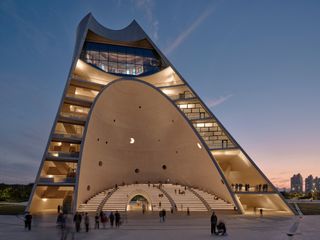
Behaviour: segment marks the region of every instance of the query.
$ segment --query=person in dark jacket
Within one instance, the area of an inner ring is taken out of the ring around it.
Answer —
[[[27,212],[25,216],[25,228],[26,228],[30,231],[31,230],[32,216],[30,213],[31,212]]]
[[[110,226],[113,227],[114,223],[114,215],[112,211],[109,216],[110,222]]]
[[[115,225],[118,229],[120,225],[121,216],[120,218],[120,214],[117,210],[115,213]]]
[[[214,211],[213,210],[211,217],[211,222],[210,220],[211,224],[211,235],[213,234],[217,234],[216,229],[217,221],[217,217]]]
[[[82,217],[80,213],[76,212],[76,214],[74,216],[73,221],[75,224],[76,232],[79,232],[80,230],[81,223],[82,219]]]

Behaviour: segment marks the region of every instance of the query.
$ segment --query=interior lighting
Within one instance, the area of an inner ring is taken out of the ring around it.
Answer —
[[[49,199],[46,198],[42,198],[42,201],[45,202]]]
[[[202,147],[200,143],[197,143],[198,148],[201,149],[202,149]]]
[[[131,137],[130,140],[130,144],[134,144],[135,140],[135,139]]]

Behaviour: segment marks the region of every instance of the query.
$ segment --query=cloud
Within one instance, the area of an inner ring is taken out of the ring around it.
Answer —
[[[213,108],[223,103],[229,99],[234,95],[231,94],[229,94],[225,96],[221,96],[218,98],[214,99],[210,99],[206,101],[207,105],[209,108]]]
[[[132,2],[136,8],[144,12],[148,21],[151,25],[152,32],[152,36],[153,40],[157,41],[158,39],[159,23],[158,19],[154,16],[154,11],[155,1],[153,0],[132,0]]]
[[[175,39],[172,44],[165,49],[165,54],[169,54],[173,52],[176,48],[178,48],[181,44],[197,27],[209,16],[214,12],[215,8],[212,6],[208,8],[206,8],[206,9],[191,25]]]

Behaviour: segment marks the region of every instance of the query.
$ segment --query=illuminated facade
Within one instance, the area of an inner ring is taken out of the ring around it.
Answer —
[[[79,24],[74,55],[70,71],[62,99],[58,110],[30,199],[28,208],[32,212],[55,212],[59,204],[68,211],[76,211],[90,199],[107,189],[111,189],[110,195],[116,191],[115,186],[140,184],[172,183],[190,187],[190,191],[208,206],[197,191],[211,193],[233,206],[238,212],[246,214],[260,208],[276,213],[285,214],[293,213],[276,189],[183,78],[135,21],[122,30],[111,30],[100,25],[90,13]],[[165,194],[173,205],[175,198],[170,198],[170,194]],[[100,198],[105,202],[110,196]]]

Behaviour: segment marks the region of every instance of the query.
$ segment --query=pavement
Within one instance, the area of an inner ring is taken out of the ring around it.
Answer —
[[[68,225],[67,229],[68,235],[66,239],[70,239],[83,240],[87,239],[94,240],[110,239],[121,240],[127,239],[134,240],[161,240],[198,240],[207,239],[266,240],[291,239],[320,240],[320,216],[304,216],[301,218],[297,216],[288,217],[272,216],[261,217],[257,216],[229,215],[229,214],[217,213],[219,219],[225,222],[227,229],[227,236],[210,236],[210,215],[207,213],[192,213],[190,217],[185,214],[173,214],[167,213],[167,217],[166,222],[160,223],[158,213],[147,213],[145,216],[140,213],[128,213],[127,219],[123,219],[123,223],[118,230],[107,225],[106,229],[93,229],[94,221],[92,216],[90,220],[90,231],[86,233],[83,225],[80,233],[74,233],[72,221],[72,216],[68,217]],[[25,230],[22,216],[8,216],[2,215],[0,218],[0,239],[13,240],[17,239],[30,240],[52,240],[61,239],[61,231],[56,225],[56,216],[34,216],[31,232]],[[288,236],[289,231],[293,233],[293,236]]]

